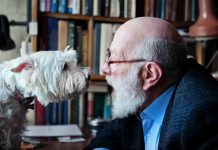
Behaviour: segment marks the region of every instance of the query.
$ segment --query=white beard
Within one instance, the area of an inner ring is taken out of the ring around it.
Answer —
[[[108,76],[106,78],[108,83],[112,86],[115,93],[114,95],[112,94],[113,103],[112,104],[112,108],[113,116],[115,117],[122,118],[126,117],[130,114],[135,114],[140,106],[146,101],[147,97],[146,93],[143,90],[141,86],[141,84],[138,78],[137,79],[137,74],[133,75],[132,73],[127,76],[128,77],[122,78],[118,79],[120,80],[115,80]]]

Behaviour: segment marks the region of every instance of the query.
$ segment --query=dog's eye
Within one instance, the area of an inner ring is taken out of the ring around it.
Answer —
[[[67,62],[66,64],[65,62],[63,69],[63,71],[67,70],[68,68]]]

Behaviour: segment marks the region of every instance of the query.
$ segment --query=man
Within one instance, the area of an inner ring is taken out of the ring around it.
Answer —
[[[107,81],[113,88],[112,96],[113,100],[113,113],[115,117],[105,128],[98,133],[89,146],[88,149],[133,150],[155,150],[160,149],[165,150],[174,149],[172,150],[185,149],[214,149],[218,148],[218,85],[216,80],[199,65],[193,60],[188,60],[186,54],[186,49],[184,41],[177,32],[175,28],[165,21],[157,18],[149,17],[139,17],[126,22],[118,29],[111,44],[111,46],[106,55],[106,60],[103,68]]]

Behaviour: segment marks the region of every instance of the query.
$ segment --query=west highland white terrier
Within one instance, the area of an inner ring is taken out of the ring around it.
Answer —
[[[27,109],[32,108],[32,102],[35,97],[44,105],[48,104],[50,102],[59,101],[65,99],[71,99],[71,97],[84,91],[87,86],[89,74],[89,69],[83,69],[77,66],[77,58],[76,51],[72,50],[68,50],[67,47],[64,52],[60,51],[40,51],[32,54],[28,56],[22,56],[13,60],[5,62],[0,65],[0,110],[0,149],[8,150],[9,149],[20,149],[21,139],[21,135],[25,127],[26,120],[25,116]]]

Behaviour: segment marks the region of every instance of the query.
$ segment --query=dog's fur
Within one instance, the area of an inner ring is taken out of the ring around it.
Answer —
[[[44,106],[50,102],[59,101],[65,99],[70,99],[75,94],[79,94],[86,88],[87,84],[87,80],[89,72],[88,69],[82,69],[77,66],[77,58],[75,50],[67,50],[67,48],[64,52],[58,51],[40,51],[32,54],[28,56],[20,57],[16,59],[9,61],[0,64],[0,132],[0,149],[20,149],[22,131],[24,130],[25,124],[25,114],[28,108],[32,107],[31,103],[34,97],[37,98]]]

